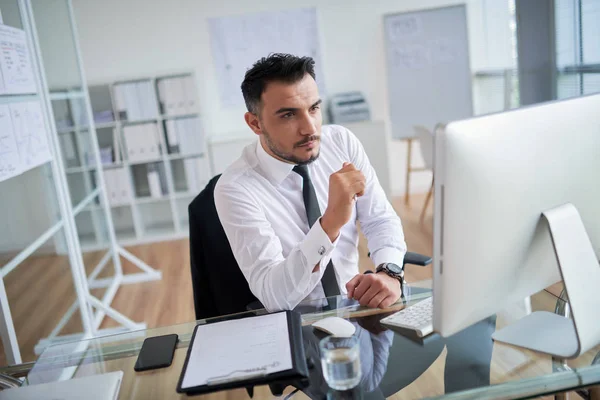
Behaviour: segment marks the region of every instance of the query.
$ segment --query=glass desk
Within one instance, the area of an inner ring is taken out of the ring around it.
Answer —
[[[379,322],[384,316],[431,296],[431,280],[412,284],[406,298],[385,310],[363,308],[352,300],[340,297],[302,303],[296,310],[302,314],[303,326],[303,340],[306,356],[313,360],[308,386],[293,394],[293,398],[396,398],[400,399],[427,398],[475,399],[525,398],[580,389],[582,394],[594,393],[594,389],[582,390],[600,384],[600,365],[593,364],[600,347],[566,363],[541,354],[491,341],[491,336],[495,329],[505,326],[527,312],[524,306],[517,305],[470,327],[449,338],[442,338],[434,334],[422,342],[385,328]],[[267,312],[259,310],[246,313],[68,343],[56,344],[46,349],[36,362],[26,379],[26,384],[36,384],[120,370],[125,372],[119,399],[162,399],[187,398],[175,391],[195,324],[203,324]],[[336,392],[329,389],[322,376],[318,346],[323,334],[309,324],[332,314],[349,320],[355,325],[360,347],[362,378],[359,387],[349,392]],[[133,369],[144,338],[171,333],[177,333],[180,339],[171,367],[138,373]],[[564,301],[546,290],[531,297],[532,310],[553,311],[564,308]],[[249,395],[244,388],[200,396],[218,399],[248,399]],[[267,385],[254,388],[253,399],[276,398]],[[290,397],[295,388],[290,386],[282,392]]]

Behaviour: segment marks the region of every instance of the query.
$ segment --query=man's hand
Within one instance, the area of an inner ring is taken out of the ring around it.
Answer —
[[[329,181],[329,186],[328,205],[321,219],[321,225],[323,229],[327,234],[332,242],[336,240],[339,234],[340,229],[348,222],[352,214],[355,196],[362,196],[364,193],[366,182],[365,178],[361,171],[356,169],[352,163],[344,162],[343,168],[331,175]]]
[[[376,274],[358,274],[347,283],[346,287],[348,294],[348,298],[353,298],[358,301],[363,306],[374,308],[387,308],[396,302],[400,298],[401,292],[400,281],[382,272],[381,272]]]

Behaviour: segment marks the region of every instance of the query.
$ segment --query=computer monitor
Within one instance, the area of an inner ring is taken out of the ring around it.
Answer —
[[[595,317],[600,307],[600,176],[600,94],[563,101],[558,101],[450,123],[437,129],[435,140],[435,180],[433,316],[433,329],[443,336],[449,336],[520,301],[560,280],[562,275],[571,304],[573,321],[553,314],[532,314],[496,334],[495,339],[565,357],[573,357],[589,347],[600,343],[600,326]]]

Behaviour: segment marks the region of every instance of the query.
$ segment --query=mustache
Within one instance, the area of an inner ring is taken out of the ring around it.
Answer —
[[[313,135],[309,137],[308,137],[301,141],[296,143],[294,146],[295,147],[299,147],[311,141],[316,140],[320,140],[320,135]]]

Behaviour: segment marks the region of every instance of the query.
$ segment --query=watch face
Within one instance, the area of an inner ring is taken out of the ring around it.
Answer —
[[[397,265],[392,263],[388,263],[387,266],[387,267],[392,273],[397,274],[401,274],[402,272],[402,268]]]

